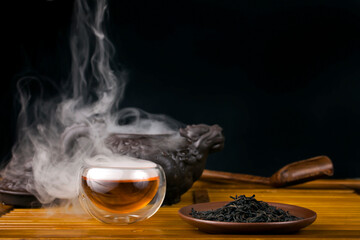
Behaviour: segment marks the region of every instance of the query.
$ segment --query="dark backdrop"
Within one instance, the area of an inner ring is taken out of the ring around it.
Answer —
[[[163,1],[111,0],[110,5],[109,29],[111,38],[117,49],[117,58],[129,74],[129,81],[122,107],[133,106],[152,113],[164,113],[186,124],[203,123],[223,126],[226,141],[224,150],[208,158],[207,168],[268,176],[287,163],[318,155],[327,155],[334,161],[336,177],[360,177],[360,149],[359,145],[360,125],[360,7],[359,1],[309,1],[305,0],[285,1],[264,0],[260,1],[202,0]],[[1,102],[1,159],[9,159],[11,146],[15,140],[15,124],[19,105],[14,99],[16,80],[21,76],[30,74],[59,81],[66,81],[70,64],[68,38],[73,2],[62,0],[47,1],[43,0],[23,1],[15,0],[3,10],[9,15],[4,20],[2,54],[5,61],[0,98]]]

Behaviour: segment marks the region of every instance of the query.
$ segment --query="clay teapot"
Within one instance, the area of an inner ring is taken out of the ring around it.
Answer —
[[[166,194],[164,204],[169,205],[179,202],[181,195],[191,188],[194,182],[200,178],[205,167],[206,161],[208,154],[222,150],[224,146],[224,137],[222,134],[222,128],[217,125],[211,125],[200,124],[198,125],[189,125],[184,128],[180,128],[178,133],[168,134],[132,134],[114,133],[109,135],[105,140],[105,146],[115,153],[152,161],[162,166],[165,172],[167,184]],[[77,138],[87,136],[90,130],[88,126],[84,125],[74,125],[66,130],[62,137],[63,147],[65,152],[69,150]],[[170,142],[174,143],[175,140],[176,145],[169,146]]]

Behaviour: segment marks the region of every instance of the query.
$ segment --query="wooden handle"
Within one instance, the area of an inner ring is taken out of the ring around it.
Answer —
[[[218,171],[210,170],[205,169],[201,177],[202,180],[220,182],[241,182],[256,183],[274,186],[275,187],[281,187],[288,186],[300,183],[333,175],[333,165],[330,159],[326,156],[319,156],[300,161],[294,162],[285,166],[272,175],[271,178],[251,175]]]
[[[201,177],[202,180],[220,182],[242,182],[257,183],[261,184],[270,185],[270,179],[267,177],[263,177],[245,174],[235,173],[226,172],[210,170],[205,169]]]

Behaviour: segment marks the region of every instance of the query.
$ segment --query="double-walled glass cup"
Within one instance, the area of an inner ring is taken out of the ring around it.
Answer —
[[[166,181],[164,172],[161,166],[149,161],[141,160],[130,160],[111,162],[102,162],[100,156],[99,163],[94,163],[88,164],[81,169],[80,177],[79,200],[83,208],[96,219],[104,223],[123,224],[128,224],[147,219],[157,212],[161,205],[164,199],[166,190]]]

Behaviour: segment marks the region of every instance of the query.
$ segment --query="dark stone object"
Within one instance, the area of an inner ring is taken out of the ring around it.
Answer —
[[[203,124],[197,125],[190,125],[185,128],[179,129],[179,133],[172,134],[123,134],[115,133],[110,135],[105,140],[105,144],[112,152],[133,157],[152,161],[162,166],[165,172],[167,184],[166,194],[164,204],[169,205],[179,202],[181,195],[191,188],[194,182],[199,179],[205,167],[206,161],[208,154],[214,152],[222,150],[224,146],[224,137],[222,134],[222,128],[217,125],[210,126]],[[27,180],[24,176],[24,179],[20,178],[15,181],[6,179],[0,180],[0,200],[6,204],[24,207],[31,207],[37,205],[35,197],[26,191],[25,187]],[[63,151],[70,151],[75,140],[80,137],[86,137],[89,132],[89,127],[82,125],[76,125],[69,128],[64,132],[62,140],[63,144]],[[178,140],[174,140],[175,136]]]

